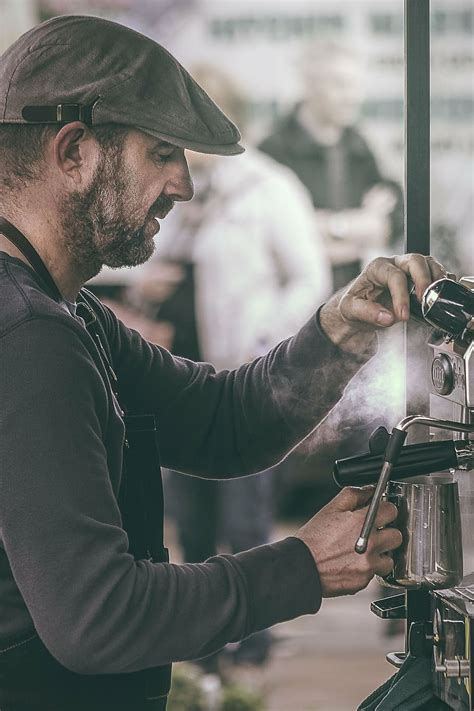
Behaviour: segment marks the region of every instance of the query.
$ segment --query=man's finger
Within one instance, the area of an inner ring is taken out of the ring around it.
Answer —
[[[380,554],[387,553],[398,548],[402,545],[403,541],[402,533],[398,529],[389,527],[381,530],[377,530],[372,533],[370,542],[372,551],[375,551]]]
[[[366,273],[369,280],[379,288],[388,290],[392,304],[392,309],[395,320],[408,320],[409,314],[409,296],[407,279],[406,274],[400,267],[395,264],[396,257],[390,259],[386,258],[375,259],[368,267]]]
[[[409,317],[409,295],[407,278],[404,272],[392,264],[388,264],[386,270],[386,282],[392,302],[392,306],[393,312],[397,319],[403,321],[407,321]]]
[[[376,302],[359,297],[349,292],[343,296],[340,302],[340,309],[344,318],[350,321],[357,321],[368,324],[376,328],[387,327],[393,325],[396,319],[389,309]]]
[[[394,565],[393,560],[390,556],[385,554],[386,555],[380,555],[376,561],[374,568],[375,574],[376,574],[382,577],[385,577],[391,573],[393,569]]]
[[[397,519],[398,513],[398,509],[393,503],[385,501],[381,501],[374,524],[374,528],[379,528],[384,527],[393,522]]]
[[[433,282],[434,281],[443,278],[447,277],[456,280],[455,275],[449,273],[441,263],[434,257],[430,255],[426,258],[430,267]]]
[[[394,257],[394,264],[406,274],[410,276],[414,284],[417,297],[420,302],[427,287],[437,279],[446,275],[446,272],[436,260],[416,254],[407,254],[409,255],[398,256]]]

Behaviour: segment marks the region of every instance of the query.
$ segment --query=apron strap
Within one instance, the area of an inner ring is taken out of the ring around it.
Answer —
[[[122,412],[126,431],[126,438],[124,444],[124,465],[118,499],[124,527],[129,539],[130,551],[137,560],[148,559],[158,562],[169,562],[168,550],[164,547],[164,499],[155,414],[130,415],[120,400],[117,377],[114,371],[108,354],[102,342],[93,308],[82,293],[78,300],[78,306],[82,307],[78,314],[84,317],[86,327],[97,346],[100,357],[108,375],[111,388]]]
[[[23,255],[27,259],[34,270],[43,283],[51,297],[56,301],[61,302],[63,298],[57,286],[43,261],[37,251],[24,235],[10,222],[5,218],[0,215],[0,232],[4,234],[7,238]]]

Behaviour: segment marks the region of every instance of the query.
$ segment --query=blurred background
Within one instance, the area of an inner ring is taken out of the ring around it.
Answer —
[[[151,340],[183,356],[211,362],[218,368],[233,368],[261,354],[296,330],[332,292],[348,283],[373,256],[403,253],[404,89],[403,0],[0,0],[0,52],[33,24],[60,14],[92,14],[121,22],[164,44],[184,65],[242,130],[246,154],[232,159],[188,153],[197,195],[189,205],[179,205],[161,226],[155,255],[147,265],[131,270],[105,270],[89,285],[124,321]],[[391,427],[405,412],[403,333],[395,329],[381,339],[379,355],[360,373],[330,416],[286,461],[263,475],[236,482],[204,483],[170,471],[166,476],[167,536],[174,560],[200,561],[220,550],[239,551],[289,534],[337,493],[331,477],[333,459],[366,450],[369,433],[381,423]],[[177,665],[170,711],[349,711],[393,672],[383,657],[403,647],[402,629],[371,616],[370,601],[381,594],[376,582],[353,598],[324,601],[320,614],[280,626],[195,665]],[[458,275],[474,274],[473,224],[474,68],[474,10],[471,0],[431,0],[431,253]]]

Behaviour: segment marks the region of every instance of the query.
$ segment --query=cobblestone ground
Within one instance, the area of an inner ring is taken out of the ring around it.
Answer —
[[[359,702],[396,671],[384,660],[387,651],[401,651],[403,647],[403,635],[387,638],[384,634],[387,623],[376,618],[370,611],[370,601],[381,596],[377,583],[372,583],[368,589],[354,596],[325,600],[321,609],[317,615],[300,618],[273,628],[275,640],[271,661],[262,669],[257,671],[246,669],[236,672],[235,680],[244,685],[257,688],[265,694],[265,711],[356,711]],[[279,526],[275,537],[280,538],[290,534],[296,527]],[[172,526],[167,533],[169,545],[174,548]],[[179,560],[179,554],[176,550],[173,554],[173,560]]]

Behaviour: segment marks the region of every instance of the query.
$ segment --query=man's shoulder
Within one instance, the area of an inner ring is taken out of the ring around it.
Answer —
[[[0,338],[4,338],[24,325],[41,320],[56,322],[70,328],[80,335],[80,326],[64,307],[53,300],[42,288],[35,273],[26,265],[18,259],[1,252],[0,257],[0,292],[2,296],[2,305],[0,309]]]

